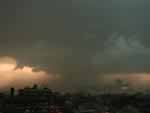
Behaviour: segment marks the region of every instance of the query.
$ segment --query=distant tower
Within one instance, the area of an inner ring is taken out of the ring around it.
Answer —
[[[32,88],[34,89],[38,89],[38,85],[36,84],[34,84]]]
[[[10,91],[10,96],[12,96],[12,98],[15,94],[15,88],[11,88]]]

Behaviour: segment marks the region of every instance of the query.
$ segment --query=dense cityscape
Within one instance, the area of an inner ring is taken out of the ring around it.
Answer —
[[[47,88],[41,88],[37,85],[33,85],[33,87],[26,87],[26,88],[15,91],[15,88],[10,88],[10,92],[6,94],[2,93],[0,95],[0,112],[3,113],[149,113],[150,111],[150,102],[149,104],[150,99],[150,95],[148,94],[141,93],[129,94],[124,93],[116,94],[108,94],[104,93],[102,94],[92,95],[88,93],[79,92],[77,93],[65,93],[55,92]]]

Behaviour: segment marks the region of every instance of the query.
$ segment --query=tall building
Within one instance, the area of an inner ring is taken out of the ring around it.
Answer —
[[[11,88],[10,91],[10,96],[12,96],[12,98],[15,94],[15,88]]]

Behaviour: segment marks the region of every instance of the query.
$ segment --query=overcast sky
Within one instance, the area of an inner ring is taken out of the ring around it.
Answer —
[[[36,70],[42,70],[54,75],[58,74],[62,77],[61,86],[64,88],[83,88],[91,86],[101,87],[104,75],[112,77],[118,73],[122,76],[130,75],[134,73],[141,74],[150,72],[150,37],[149,39],[150,33],[150,1],[146,0],[0,0],[0,53],[1,57],[6,56],[16,59],[18,67],[28,66],[32,67]],[[100,76],[100,80],[96,79]]]

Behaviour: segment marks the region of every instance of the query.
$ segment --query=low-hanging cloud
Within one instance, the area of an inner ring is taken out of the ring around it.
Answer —
[[[39,70],[35,72],[34,70],[33,72],[33,67],[25,66],[21,68],[16,68],[17,64],[16,65],[16,60],[10,57],[1,57],[0,60],[0,90],[2,90],[6,88],[12,87],[19,88],[28,87],[29,85],[29,87],[33,85],[33,84],[37,84],[43,86],[43,85],[46,86],[50,83],[48,82],[55,81],[57,78],[59,81],[59,76],[57,75],[53,75],[53,76],[42,70]]]

